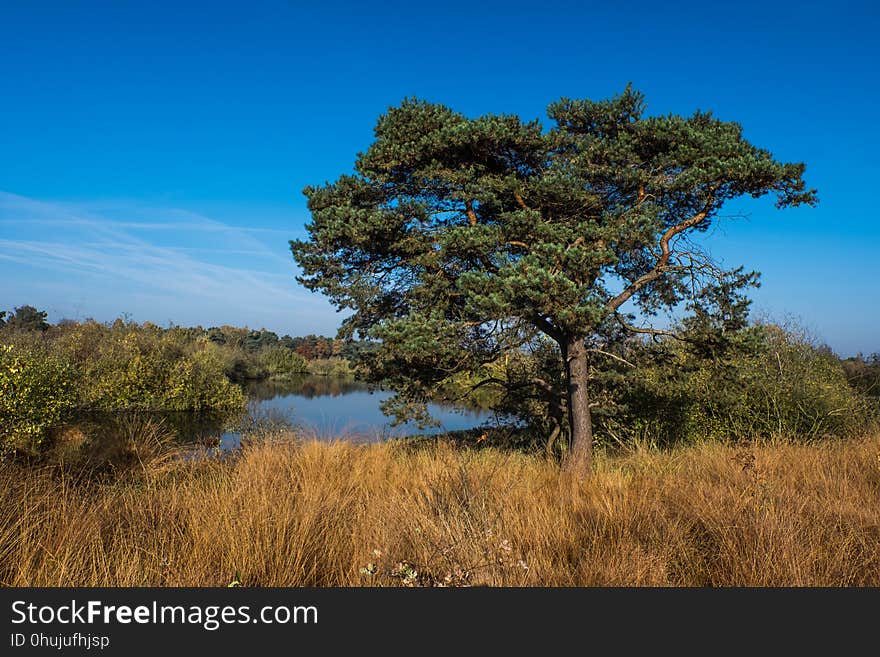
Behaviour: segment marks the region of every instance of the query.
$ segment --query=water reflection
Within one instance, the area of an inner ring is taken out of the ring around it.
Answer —
[[[440,423],[439,427],[420,428],[412,422],[392,428],[390,419],[382,413],[379,405],[394,394],[385,390],[371,390],[363,383],[350,379],[316,376],[305,376],[281,382],[259,382],[247,387],[252,417],[263,415],[277,420],[282,419],[320,438],[343,437],[365,440],[377,440],[417,433],[438,433],[473,428],[492,418],[491,414],[481,409],[447,405],[440,403],[429,404],[429,411]]]
[[[298,376],[282,380],[271,380],[250,382],[245,388],[249,399],[259,401],[263,401],[290,395],[311,399],[315,397],[329,396],[336,397],[356,392],[368,392],[368,385],[350,378],[342,378],[302,374]]]

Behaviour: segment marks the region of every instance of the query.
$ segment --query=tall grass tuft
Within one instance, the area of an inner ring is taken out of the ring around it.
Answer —
[[[159,459],[114,478],[73,478],[65,467],[28,468],[12,463],[0,463],[0,584],[8,586],[161,586],[226,585],[235,579],[245,586],[522,586],[880,586],[880,437],[806,444],[785,441],[749,446],[709,443],[663,451],[639,449],[600,458],[595,475],[584,482],[564,479],[556,465],[539,457],[493,449],[469,450],[438,443],[420,449],[395,442],[363,445],[346,442],[300,441],[288,432],[249,445],[237,456],[218,459]]]

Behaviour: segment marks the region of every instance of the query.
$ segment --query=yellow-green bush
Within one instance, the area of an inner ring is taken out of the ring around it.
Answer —
[[[322,376],[345,377],[353,376],[354,372],[348,360],[340,358],[327,358],[325,359],[315,359],[308,362],[308,369],[309,373]]]
[[[164,411],[192,411],[241,407],[244,403],[244,394],[224,375],[224,364],[215,347],[204,342],[186,341],[182,335],[147,327],[117,326],[110,328],[84,325],[82,331],[76,329],[59,342],[59,347],[80,358],[78,363],[82,376],[81,404],[86,408],[96,410],[134,409]],[[99,340],[93,339],[96,330],[103,334]],[[80,334],[89,345],[83,346],[78,338]]]
[[[284,346],[278,345],[266,348],[259,352],[259,362],[267,371],[269,376],[287,376],[307,372],[309,368],[307,361],[299,354],[293,350]]]
[[[782,336],[770,335],[764,351],[735,363],[733,370],[726,376],[707,368],[696,373],[691,382],[698,397],[703,400],[702,407],[690,409],[687,420],[696,429],[704,426],[708,433],[736,435],[742,437],[796,435],[811,438],[826,435],[844,435],[854,432],[852,426],[864,413],[864,400],[849,387],[839,362],[814,350],[810,345],[787,340]]]
[[[62,423],[76,407],[75,370],[68,362],[40,347],[25,347],[13,344],[0,344],[0,452],[7,453],[14,451],[36,453],[46,439],[50,429]]]
[[[170,369],[164,394],[159,399],[163,409],[174,410],[206,410],[233,409],[243,407],[246,400],[242,389],[231,383],[224,373],[223,362],[216,350],[208,348],[204,348],[176,361]]]
[[[685,342],[669,341],[658,347],[630,356],[642,366],[622,376],[610,395],[616,405],[608,415],[597,412],[597,436],[614,439],[649,438],[664,443],[710,439],[746,439],[796,436],[803,439],[857,435],[866,432],[876,420],[876,403],[849,385],[842,363],[830,350],[818,348],[805,337],[773,325],[758,325],[745,330],[739,338],[742,342],[720,357],[712,358],[696,356]]]

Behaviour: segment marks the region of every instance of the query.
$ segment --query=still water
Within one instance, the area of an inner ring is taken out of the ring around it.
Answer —
[[[320,439],[345,438],[362,441],[375,441],[414,434],[433,434],[472,428],[491,422],[494,416],[489,412],[478,409],[429,404],[430,414],[440,422],[439,426],[420,429],[413,422],[393,427],[390,419],[381,412],[379,405],[394,394],[384,390],[371,390],[363,383],[349,379],[318,376],[305,376],[285,381],[255,382],[245,388],[249,398],[247,422],[279,422],[299,428],[305,433]],[[241,431],[226,431],[221,434],[220,447],[226,451],[240,446]]]

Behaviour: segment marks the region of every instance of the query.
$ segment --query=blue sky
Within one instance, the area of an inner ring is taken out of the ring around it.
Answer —
[[[646,94],[649,113],[690,113],[699,108],[742,124],[748,139],[784,160],[807,162],[807,182],[819,190],[820,206],[777,211],[769,200],[731,203],[728,214],[748,216],[721,221],[706,242],[723,262],[762,271],[763,286],[755,294],[754,312],[772,319],[793,319],[841,354],[880,351],[880,307],[876,271],[880,226],[874,207],[878,175],[880,76],[880,10],[868,2],[614,3],[210,2],[33,2],[0,3],[0,309],[28,303],[50,311],[50,319],[129,316],[162,324],[237,324],[294,334],[335,332],[340,317],[325,300],[298,287],[286,240],[302,236],[308,215],[301,189],[350,172],[356,153],[368,147],[377,115],[406,96],[420,96],[471,115],[498,111],[545,119],[545,105],[561,96],[601,98],[617,93],[630,81]]]

